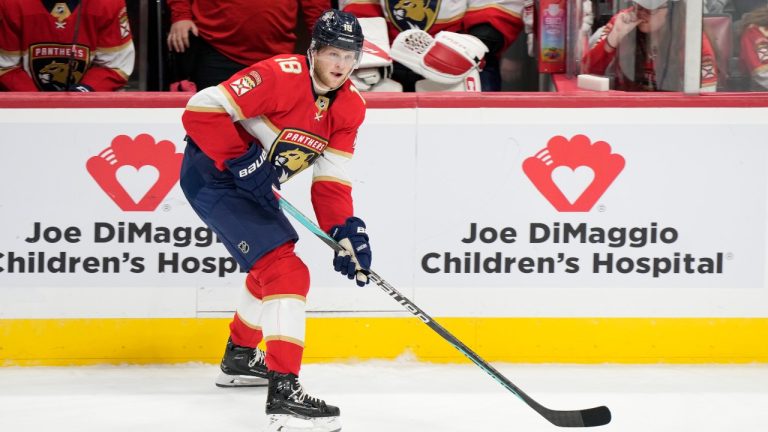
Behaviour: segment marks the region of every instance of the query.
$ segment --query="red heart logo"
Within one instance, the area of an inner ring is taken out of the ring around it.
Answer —
[[[96,156],[91,157],[85,165],[89,173],[109,197],[124,211],[154,211],[178,181],[183,155],[176,152],[175,145],[166,139],[156,143],[154,137],[148,134],[139,134],[134,140],[124,134],[113,138],[111,145]]]
[[[611,153],[611,146],[602,140],[592,143],[586,135],[574,135],[570,141],[562,136],[551,137],[545,148],[523,162],[523,170],[534,185],[547,200],[560,212],[588,212],[624,168],[626,160],[620,155]]]

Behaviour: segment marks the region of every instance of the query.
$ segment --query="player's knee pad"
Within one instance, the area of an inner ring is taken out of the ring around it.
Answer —
[[[250,272],[246,276],[245,285],[246,291],[253,297],[260,300],[263,296],[262,289],[261,285],[256,277]]]
[[[236,311],[241,321],[247,326],[254,329],[260,329],[260,320],[262,308],[262,300],[263,296],[261,286],[257,279],[249,272],[245,282],[245,289],[243,289]]]
[[[257,261],[250,272],[259,283],[261,288],[262,299],[277,295],[295,295],[305,298],[309,290],[310,282],[309,270],[300,258],[294,253],[294,242],[288,242],[273,250]]]

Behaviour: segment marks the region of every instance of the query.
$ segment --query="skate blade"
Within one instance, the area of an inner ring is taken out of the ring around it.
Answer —
[[[283,414],[272,414],[268,416],[268,425],[265,432],[337,432],[341,431],[341,423],[339,417],[301,418]]]
[[[228,388],[233,387],[262,387],[268,385],[268,381],[266,378],[262,378],[244,375],[229,375],[222,372],[216,377],[215,386]]]

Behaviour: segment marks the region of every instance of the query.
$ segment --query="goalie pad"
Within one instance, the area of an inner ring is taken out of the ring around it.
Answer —
[[[388,38],[386,19],[379,17],[374,18],[358,18],[365,38],[362,50],[362,55],[360,64],[350,77],[354,85],[361,91],[369,91],[384,78],[390,77],[392,73],[392,58],[390,57],[389,36]]]
[[[382,78],[378,83],[371,87],[368,91],[373,92],[403,92],[403,86],[399,83],[391,79],[387,78]]]
[[[382,78],[381,72],[380,68],[366,68],[364,69],[358,69],[354,71],[350,77],[351,80],[357,89],[361,91],[370,91],[372,87],[376,85]]]
[[[387,32],[387,24],[384,18],[379,17],[375,18],[358,18],[365,38],[362,51],[363,51],[359,67],[359,69],[382,67],[387,67],[392,65],[392,59],[390,56],[389,38]]]
[[[415,92],[478,92],[482,91],[481,84],[480,75],[478,70],[473,70],[460,82],[452,84],[444,84],[425,79],[417,81],[415,84]]]
[[[402,32],[395,38],[390,53],[392,58],[428,80],[443,84],[455,84],[464,80],[472,71],[480,68],[488,48],[477,38],[471,35],[444,31],[439,32],[434,39],[421,29],[411,29]]]

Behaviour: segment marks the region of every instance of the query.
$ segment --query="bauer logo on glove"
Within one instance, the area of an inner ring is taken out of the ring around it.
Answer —
[[[263,164],[266,159],[266,152],[262,152],[258,159],[252,163],[246,168],[239,170],[238,173],[239,177],[242,178],[254,172]]]
[[[226,161],[226,166],[233,175],[238,192],[260,204],[263,209],[273,213],[280,213],[278,200],[273,191],[273,186],[280,190],[280,180],[276,169],[273,164],[268,162],[266,153],[260,144],[254,142],[247,152],[239,157]]]
[[[358,286],[365,286],[369,281],[368,275],[372,259],[371,251],[365,223],[360,219],[356,217],[349,217],[343,225],[338,225],[333,227],[330,232],[332,238],[338,242],[346,251],[336,252],[333,262],[335,271],[337,271],[351,279],[355,279]]]

